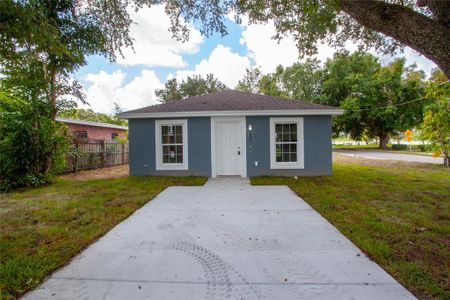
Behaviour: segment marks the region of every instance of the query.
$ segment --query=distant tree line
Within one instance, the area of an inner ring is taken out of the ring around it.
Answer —
[[[128,122],[126,120],[118,118],[117,114],[121,112],[122,110],[118,104],[115,104],[115,110],[113,114],[100,113],[96,112],[92,109],[75,108],[67,110],[63,110],[58,113],[58,116],[66,118],[78,119],[81,120],[97,122],[127,126]]]

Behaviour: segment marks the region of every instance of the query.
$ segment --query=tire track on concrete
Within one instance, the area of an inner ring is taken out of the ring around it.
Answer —
[[[216,236],[220,238],[226,245],[242,247],[247,245],[253,251],[257,251],[264,254],[262,261],[260,255],[255,256],[258,260],[261,270],[276,281],[280,282],[280,284],[293,283],[308,281],[312,278],[323,283],[331,283],[331,278],[303,259],[300,252],[296,255],[284,252],[282,256],[278,255],[277,250],[282,250],[282,247],[278,243],[277,239],[268,239],[240,226],[218,220],[209,214],[204,217],[211,220],[208,222],[218,234]],[[309,290],[305,290],[304,288],[290,285],[289,287],[292,291],[292,297],[297,297],[300,295],[306,299],[310,299],[322,294],[326,290],[328,290],[328,294],[337,296],[338,297],[346,295],[346,291],[337,284],[335,285],[326,285],[318,287],[314,287]],[[273,264],[281,266],[286,275],[281,277],[274,277],[274,274],[269,272],[264,266],[269,262]],[[265,295],[270,298],[274,296],[269,294]],[[307,274],[301,270],[308,270]],[[296,261],[294,266],[292,261]]]
[[[171,223],[171,222],[159,224],[158,228],[162,230],[166,230],[170,232],[171,243],[167,244],[166,248],[180,252],[192,258],[199,263],[203,270],[207,286],[206,299],[210,300],[233,299],[264,299],[258,288],[254,286],[230,264],[217,254],[210,250],[196,244],[194,239],[187,233],[176,228]]]

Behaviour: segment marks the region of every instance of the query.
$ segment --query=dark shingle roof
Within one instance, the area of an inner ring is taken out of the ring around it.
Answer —
[[[339,110],[338,108],[301,101],[284,99],[275,97],[231,90],[198,96],[151,106],[129,111],[123,113],[123,115],[160,113],[181,112],[198,112],[221,111],[257,111],[262,110],[266,111],[281,110]]]

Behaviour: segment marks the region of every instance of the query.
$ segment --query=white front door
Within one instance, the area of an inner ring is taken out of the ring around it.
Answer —
[[[246,176],[245,171],[245,118],[216,118],[212,120],[214,129],[215,151],[215,158],[213,162],[215,165],[215,174],[212,176]]]

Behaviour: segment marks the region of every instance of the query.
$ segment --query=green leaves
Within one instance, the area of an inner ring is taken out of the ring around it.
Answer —
[[[423,107],[426,100],[422,99],[424,83],[422,72],[416,71],[415,66],[405,67],[405,59],[398,59],[383,67],[374,56],[368,53],[356,52],[352,54],[345,52],[336,53],[334,58],[327,61],[324,69],[322,103],[347,109],[343,116],[336,117],[334,126],[335,132],[342,132],[348,134],[353,138],[359,140],[365,136],[379,137],[381,142],[380,146],[384,146],[389,140],[389,136],[396,132],[402,132],[409,128],[414,127],[421,123]]]
[[[178,82],[176,78],[171,79],[166,82],[164,89],[159,89],[155,91],[156,96],[160,99],[161,102],[166,102],[183,99],[189,97],[199,96],[202,95],[226,90],[229,88],[221,82],[215,78],[213,74],[208,74],[206,79],[198,75],[190,76],[185,80]]]
[[[262,75],[259,68],[247,69],[243,79],[240,80],[236,89],[243,91],[263,94],[271,96],[287,98],[297,100],[301,100],[309,102],[316,102],[320,98],[322,73],[319,65],[319,61],[315,59],[308,59],[304,62],[299,62],[285,68],[278,66],[275,72],[268,74]]]
[[[64,165],[63,157],[66,141],[62,125],[55,123],[54,119],[59,111],[72,110],[76,105],[75,99],[85,103],[85,97],[80,84],[71,78],[71,73],[86,64],[86,56],[97,54],[114,60],[121,47],[130,46],[129,28],[131,21],[127,11],[129,4],[135,3],[142,5],[141,0],[87,0],[83,1],[65,0],[2,0],[0,4],[0,65],[2,76],[0,82],[2,102],[0,109],[0,153],[0,190],[29,185],[37,185],[45,182],[54,174],[58,173]]]
[[[430,81],[426,88],[426,97],[430,99],[431,103],[425,107],[424,118],[421,127],[423,137],[431,142],[432,148],[437,152],[436,154],[444,157],[444,165],[445,163],[448,167],[450,163],[450,82],[440,82]]]
[[[102,113],[97,113],[90,109],[72,109],[70,110],[65,110],[61,111],[58,115],[62,117],[82,120],[105,123],[114,124],[125,126],[127,125],[127,121],[118,118],[113,115],[110,115]]]
[[[51,117],[51,113],[45,102],[39,101],[29,102],[20,98],[12,96],[4,91],[0,91],[0,192],[23,186],[34,186],[44,184],[48,182],[54,174],[58,174],[64,166],[65,161],[64,154],[67,144],[64,134],[64,129],[62,124],[55,123]]]

